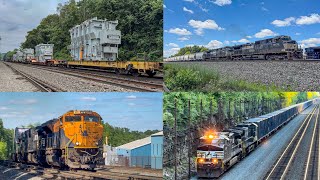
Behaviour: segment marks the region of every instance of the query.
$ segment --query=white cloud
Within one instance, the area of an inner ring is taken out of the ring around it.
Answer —
[[[268,29],[262,29],[262,30],[254,35],[256,38],[262,38],[271,36],[275,36],[278,35],[278,34]]]
[[[96,98],[94,97],[81,97],[80,100],[85,101],[96,101]]]
[[[226,40],[225,39],[224,44],[229,45],[230,43],[230,41]]]
[[[2,37],[1,45],[2,43],[1,51],[8,52],[6,51],[12,50],[19,47],[22,42],[25,41],[25,37],[28,31],[30,31],[34,28],[39,25],[40,21],[48,15],[51,14],[56,13],[56,10],[58,3],[63,3],[68,0],[43,1],[37,0],[39,1],[31,0],[2,0],[0,6],[0,34]],[[5,46],[2,45],[5,44]]]
[[[299,42],[301,47],[302,48],[304,49],[305,48],[319,46],[320,44],[320,38],[308,38],[310,39],[306,39]]]
[[[27,105],[36,104],[38,101],[35,99],[23,99],[21,100],[11,100],[10,99],[9,104],[22,105]]]
[[[204,46],[210,49],[212,49],[219,48],[223,46],[223,43],[217,40],[213,40],[211,41],[206,45]]]
[[[130,95],[130,96],[125,97],[128,99],[136,99],[138,97],[134,95]]]
[[[293,17],[288,17],[290,18],[286,18],[283,20],[275,20],[272,22],[270,23],[278,27],[283,27],[292,25],[290,24],[295,21],[295,18]]]
[[[181,35],[191,35],[192,33],[186,29],[185,28],[179,29],[181,28],[174,28],[176,29],[171,29],[167,32],[174,34]]]
[[[183,7],[183,11],[193,14],[194,12],[193,11],[188,9],[185,7]]]
[[[246,36],[247,39],[251,39],[253,37],[251,36]]]
[[[174,43],[169,43],[168,46],[176,48],[177,47],[178,47],[180,46]]]
[[[163,4],[163,8],[167,8],[165,4]]]
[[[295,33],[295,35],[299,36],[300,35],[302,34],[300,33]]]
[[[213,1],[210,1],[213,3],[219,6],[222,6],[229,5],[233,2],[230,0],[217,0]]]
[[[270,10],[266,9],[268,8],[262,7],[261,8],[262,11],[266,11],[266,12]]]
[[[9,108],[4,106],[0,106],[0,111],[8,110]]]
[[[172,55],[177,54],[179,52],[180,48],[170,48],[172,49],[164,50],[163,54],[164,52],[164,57],[168,57]]]
[[[194,2],[194,0],[185,0],[183,1],[190,2]]]
[[[250,41],[246,39],[242,38],[244,39],[241,39],[237,42],[242,43],[249,43]]]
[[[301,43],[308,44],[320,44],[320,38],[311,38],[303,40],[302,39]]]
[[[301,25],[308,25],[318,23],[320,23],[320,15],[318,14],[312,14],[309,16],[299,16],[301,17],[296,20],[296,24]]]
[[[264,2],[259,3],[262,5],[263,5],[266,3]]]
[[[209,19],[205,21],[201,21],[193,20],[193,19],[189,21],[189,25],[196,29],[196,31],[195,29],[196,34],[201,35],[203,34],[203,30],[205,29],[220,30],[218,31],[223,30],[225,29],[220,27],[219,27],[217,23],[213,20]]]
[[[180,41],[186,41],[190,39],[189,37],[181,37],[177,39]]]

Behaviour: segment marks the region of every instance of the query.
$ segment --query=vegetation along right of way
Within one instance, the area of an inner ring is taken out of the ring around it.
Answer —
[[[165,64],[165,83],[167,88],[171,91],[195,91],[206,92],[229,91],[280,91],[284,90],[274,85],[270,86],[267,86],[263,84],[257,83],[252,83],[242,80],[237,80],[222,76],[217,72],[211,69],[206,69],[200,66],[195,65],[191,66],[187,66],[184,64]],[[290,91],[290,88],[285,90]]]
[[[163,45],[163,1],[159,0],[84,0],[80,1],[70,0],[67,3],[58,5],[57,10],[57,14],[51,14],[44,18],[36,28],[28,32],[25,42],[22,43],[21,48],[34,48],[37,44],[46,43],[54,44],[54,59],[61,59],[72,60],[67,48],[71,43],[69,30],[76,25],[80,24],[86,20],[96,17],[100,19],[114,20],[118,20],[119,24],[117,28],[122,32],[122,41],[119,50],[119,60],[136,60],[138,54],[142,53],[146,55],[149,60],[158,60],[162,59]],[[7,56],[11,57],[16,52],[10,51]]]

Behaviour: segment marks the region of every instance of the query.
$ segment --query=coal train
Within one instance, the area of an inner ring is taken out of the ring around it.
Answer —
[[[317,100],[311,100],[306,102],[294,105],[268,114],[255,118],[250,119],[228,129],[226,129],[221,132],[208,132],[200,138],[200,143],[197,149],[197,153],[196,164],[197,174],[199,178],[216,178],[222,175],[227,170],[255,149],[262,141],[275,132],[285,124],[308,107],[316,103]]]
[[[111,70],[119,74],[130,74],[134,76],[138,76],[142,74],[145,74],[152,77],[163,70],[163,62],[149,61],[145,54],[143,58],[136,58],[142,60],[128,61],[117,61],[119,52],[119,46],[121,43],[121,31],[117,30],[118,21],[112,21],[102,20],[95,17],[75,26],[69,31],[71,40],[71,43],[68,47],[72,60],[71,61],[61,60],[55,60],[53,57],[53,52],[54,44],[38,44],[35,48],[35,54],[33,58],[33,51],[25,51],[31,49],[25,49],[17,52],[10,61],[22,63],[27,63],[41,65],[62,67],[71,68],[90,68]],[[27,57],[27,52],[29,53]]]
[[[16,162],[64,168],[77,169],[86,169],[93,170],[103,159],[103,145],[102,138],[103,128],[101,116],[96,112],[85,110],[71,110],[59,117],[59,118],[50,120],[34,128],[16,128],[14,140],[15,142],[15,152],[11,155],[12,160]]]
[[[193,54],[186,55],[167,58],[165,61],[169,62],[182,61],[203,61],[226,60],[286,60],[303,59],[303,50],[298,47],[298,43],[289,36],[282,35],[267,39],[256,41],[252,43],[248,43],[241,45],[232,46],[228,46],[216,49],[213,49],[206,52],[201,52]]]

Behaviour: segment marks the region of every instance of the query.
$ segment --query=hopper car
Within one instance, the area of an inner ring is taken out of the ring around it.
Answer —
[[[199,146],[197,148],[196,169],[199,178],[217,178],[251,152],[265,139],[275,132],[297,115],[310,106],[316,103],[316,100],[312,100],[305,102],[288,107],[262,116],[250,119],[230,128],[226,129],[221,132],[208,132],[201,137]]]
[[[50,120],[34,128],[16,128],[14,140],[15,142],[15,151],[11,156],[13,161],[22,163],[63,168],[78,169],[86,169],[93,170],[102,160],[103,149],[102,135],[103,131],[102,118],[98,113],[92,111],[82,110],[71,110],[56,119]]]

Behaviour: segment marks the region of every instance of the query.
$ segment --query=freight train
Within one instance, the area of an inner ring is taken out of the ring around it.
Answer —
[[[227,170],[255,149],[262,141],[275,132],[285,124],[308,107],[316,103],[317,100],[311,100],[306,102],[294,105],[268,114],[255,118],[250,119],[228,129],[223,130],[222,132],[208,132],[200,138],[200,143],[197,149],[197,153],[196,164],[197,174],[199,178],[216,178],[222,175]]]
[[[50,120],[34,128],[16,128],[14,140],[15,142],[15,151],[12,155],[12,160],[16,162],[25,163],[64,168],[77,169],[86,169],[93,170],[99,162],[103,160],[102,153],[103,155],[103,145],[102,138],[103,128],[101,116],[96,112],[84,110],[71,110],[56,119]]]
[[[286,36],[282,35],[267,39],[256,41],[252,43],[242,44],[244,45],[229,46],[210,50],[206,52],[202,52],[188,55],[179,56],[167,58],[165,61],[169,62],[182,61],[203,61],[226,60],[286,60],[303,59],[303,50],[298,47],[298,43],[294,40],[292,40],[290,36]]]
[[[70,31],[71,43],[68,49],[73,60],[71,61],[53,59],[53,50],[54,44],[40,44],[35,47],[36,51],[35,59],[34,57],[31,62],[26,59],[19,61],[15,60],[18,58],[13,58],[12,61],[17,62],[27,63],[70,68],[91,68],[112,70],[118,74],[130,74],[134,76],[138,76],[142,74],[146,74],[151,77],[162,71],[164,63],[160,62],[148,61],[146,57],[141,61],[117,61],[118,57],[118,47],[121,43],[121,31],[117,30],[118,21],[113,21],[101,20],[96,17],[86,21],[79,25],[74,26]],[[14,57],[15,57],[19,54],[17,53]]]

